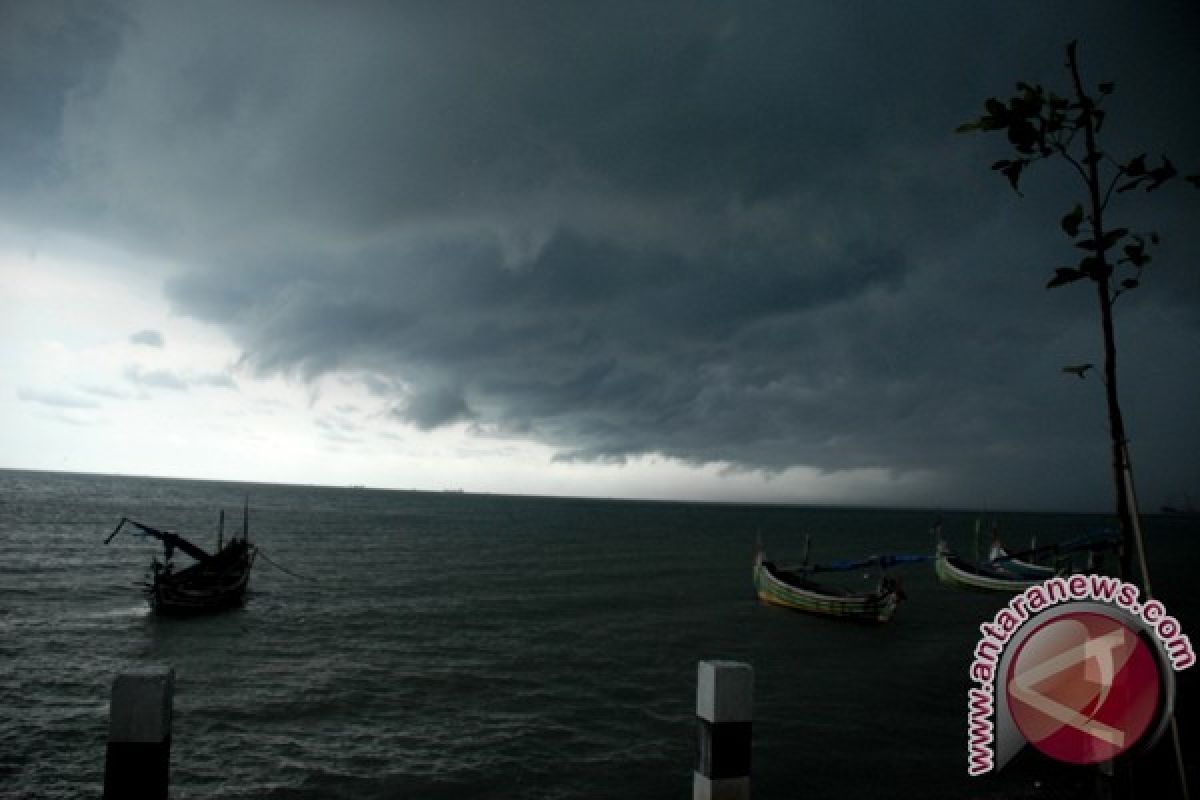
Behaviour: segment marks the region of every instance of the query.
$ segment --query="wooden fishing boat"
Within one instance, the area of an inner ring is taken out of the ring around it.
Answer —
[[[106,545],[128,524],[137,529],[138,533],[158,539],[164,547],[164,561],[160,563],[156,557],[151,566],[150,580],[145,584],[145,593],[154,612],[163,615],[188,615],[214,612],[242,606],[257,550],[248,540],[248,515],[244,515],[242,538],[235,536],[227,543],[222,542],[224,515],[222,511],[216,552],[210,554],[179,534],[155,528],[124,517],[106,541]],[[178,570],[172,558],[177,549],[191,557],[196,562]]]
[[[940,582],[959,588],[1001,592],[1018,592],[1042,582],[1049,576],[1041,577],[1022,576],[988,564],[973,564],[953,553],[943,541],[938,543],[935,561],[935,570]]]
[[[813,614],[872,622],[886,622],[891,619],[902,596],[898,581],[886,575],[882,576],[876,589],[868,592],[857,592],[815,583],[803,569],[785,569],[768,560],[760,549],[754,562],[753,581],[757,595],[762,602]]]

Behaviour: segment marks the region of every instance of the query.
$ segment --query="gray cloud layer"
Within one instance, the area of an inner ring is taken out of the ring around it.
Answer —
[[[1104,415],[1098,384],[1063,381],[1060,365],[1099,358],[1090,297],[1070,289],[1048,294],[1039,287],[1068,253],[1054,222],[1076,198],[1056,191],[1071,175],[1042,169],[1020,203],[987,168],[1004,143],[953,136],[953,128],[1020,77],[1062,85],[1062,44],[1079,36],[1090,76],[1119,81],[1110,129],[1116,144],[1167,150],[1183,165],[1200,164],[1195,142],[1197,59],[1189,36],[1199,22],[1195,5],[997,4],[711,4],[363,3],[353,7],[129,3],[102,14],[91,5],[7,9],[15,28],[40,32],[15,51],[0,92],[28,114],[5,132],[5,164],[24,164],[24,204],[12,188],[0,200],[10,221],[78,227],[186,266],[166,287],[178,311],[226,326],[260,373],[354,371],[394,400],[397,418],[424,430],[464,419],[490,434],[535,437],[572,459],[615,459],[644,452],[772,470],[795,466],[937,471],[951,484],[945,501],[1091,506],[1105,501]],[[1167,241],[1146,287],[1121,310],[1126,390],[1142,477],[1165,494],[1198,486],[1200,472],[1190,455],[1200,436],[1191,414],[1200,328],[1195,242],[1186,240],[1198,203],[1180,190],[1149,205]],[[1193,369],[1161,369],[1169,356]]]
[[[99,403],[93,400],[81,397],[75,394],[53,390],[43,390],[20,387],[17,391],[17,398],[24,402],[36,403],[62,409],[90,409],[99,407]]]
[[[136,332],[130,336],[130,342],[136,344],[159,348],[164,347],[164,339],[161,333],[154,330],[147,329]]]
[[[135,364],[127,367],[124,374],[126,380],[133,384],[147,388],[185,391],[194,386],[225,389],[238,389],[232,375],[227,372],[203,374],[192,374],[182,375],[170,369],[147,369]]]

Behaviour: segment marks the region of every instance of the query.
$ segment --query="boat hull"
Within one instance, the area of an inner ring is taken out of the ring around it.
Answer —
[[[757,597],[764,603],[816,615],[870,622],[887,622],[893,617],[899,601],[899,593],[893,586],[878,592],[862,593],[839,593],[790,574],[783,574],[759,553],[754,566],[753,578]]]
[[[176,573],[158,568],[147,590],[148,599],[154,612],[161,615],[181,616],[211,613],[239,607],[243,604],[256,549],[236,539],[208,563],[198,564]]]
[[[986,569],[972,566],[948,551],[939,551],[935,561],[935,569],[938,579],[943,583],[954,587],[993,592],[1019,592],[1043,582],[1049,575],[1042,577],[1023,577],[1004,573],[999,570]]]
[[[990,565],[1001,571],[1008,572],[1019,578],[1043,581],[1055,576],[1059,572],[1054,567],[1034,564],[1013,558],[993,560]]]

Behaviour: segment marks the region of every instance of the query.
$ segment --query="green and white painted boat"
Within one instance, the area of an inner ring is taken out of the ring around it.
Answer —
[[[1028,576],[1006,571],[996,566],[985,564],[973,564],[953,553],[943,542],[939,542],[935,562],[935,569],[937,576],[942,583],[959,588],[998,592],[1018,592],[1042,583],[1049,575]]]
[[[753,578],[755,590],[759,599],[765,603],[817,615],[871,622],[886,622],[891,619],[902,596],[898,581],[883,575],[876,590],[868,592],[857,592],[816,583],[802,570],[783,568],[766,559],[765,554],[759,549],[754,563]]]

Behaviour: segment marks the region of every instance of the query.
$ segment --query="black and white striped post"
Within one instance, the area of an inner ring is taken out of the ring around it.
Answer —
[[[111,700],[109,733],[106,753],[104,791],[104,800],[164,800],[168,797],[171,726],[175,673],[173,668],[166,666],[154,666],[121,673],[114,681]]]
[[[698,738],[692,800],[747,800],[750,796],[750,778],[753,702],[753,668],[748,664],[733,661],[714,660],[698,662],[696,710]]]

